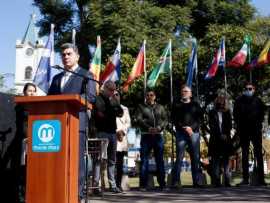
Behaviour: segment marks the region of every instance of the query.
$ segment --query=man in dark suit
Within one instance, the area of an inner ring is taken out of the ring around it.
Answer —
[[[54,76],[50,87],[47,95],[70,94],[80,94],[84,99],[87,95],[87,100],[91,103],[95,103],[96,92],[95,85],[94,81],[86,79],[66,71],[64,71]],[[86,137],[86,126],[88,123],[88,118],[86,113],[86,109],[82,109],[79,113],[79,122],[80,120],[79,129],[79,198],[82,199],[83,197],[83,190],[85,179],[85,169],[84,156]],[[93,78],[90,72],[82,68],[78,65],[79,55],[77,47],[70,43],[66,43],[61,46],[61,50],[62,62],[66,70],[72,71],[90,78]],[[83,87],[87,84],[87,88]],[[85,89],[87,89],[87,93],[85,93]]]

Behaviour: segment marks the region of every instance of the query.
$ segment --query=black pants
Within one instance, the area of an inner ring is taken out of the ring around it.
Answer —
[[[249,182],[249,151],[250,141],[252,142],[254,149],[254,158],[257,163],[258,179],[259,177],[258,182],[260,183],[264,182],[264,168],[262,150],[262,134],[261,130],[255,129],[249,129],[249,131],[244,131],[247,133],[241,133],[240,136],[240,143],[242,150],[242,161],[243,179],[244,181]]]
[[[124,156],[127,155],[127,152],[123,151],[119,152],[117,150],[116,155],[116,179],[115,177],[116,181],[116,186],[120,188],[121,186],[122,178],[123,174],[123,170]]]

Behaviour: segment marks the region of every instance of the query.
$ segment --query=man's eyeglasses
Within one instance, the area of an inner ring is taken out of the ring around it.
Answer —
[[[148,94],[145,96],[149,97],[153,97],[155,95],[153,94]]]

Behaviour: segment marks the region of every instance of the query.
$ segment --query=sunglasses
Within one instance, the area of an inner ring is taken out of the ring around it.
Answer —
[[[252,87],[249,87],[245,88],[245,90],[252,91],[254,89]]]

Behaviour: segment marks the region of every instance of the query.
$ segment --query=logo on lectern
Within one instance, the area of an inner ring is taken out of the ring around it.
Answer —
[[[58,120],[38,120],[33,122],[32,131],[32,148],[33,152],[57,152],[60,150],[61,142],[61,122]]]
[[[55,133],[55,130],[53,126],[49,124],[44,124],[40,126],[38,132],[38,136],[41,141],[42,142],[47,143],[51,141],[54,137]]]

